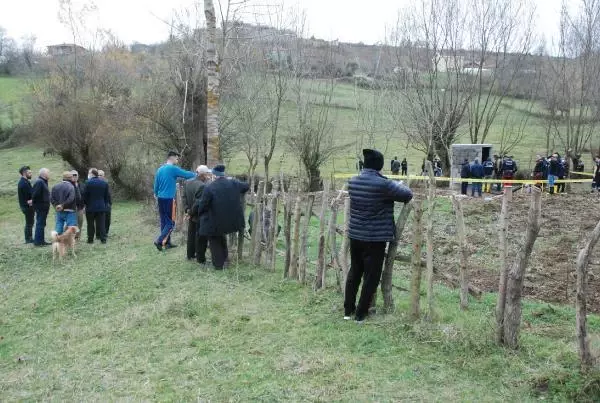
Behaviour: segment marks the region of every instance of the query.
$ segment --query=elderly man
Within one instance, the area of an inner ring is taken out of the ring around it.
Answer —
[[[395,239],[394,209],[394,202],[408,203],[412,198],[412,191],[405,186],[382,176],[380,172],[385,164],[383,154],[375,150],[367,149],[363,151],[365,166],[361,174],[350,179],[348,189],[350,200],[350,215],[348,233],[350,239],[351,267],[347,277],[344,306],[345,312],[344,319],[349,321],[354,314],[357,322],[361,323],[367,317],[369,308],[380,281],[385,255],[386,243]],[[360,283],[364,279],[359,301],[357,307],[356,299]]]
[[[75,188],[72,183],[73,177],[70,171],[64,171],[62,177],[63,180],[52,188],[51,195],[51,203],[54,207],[56,212],[56,221],[55,230],[59,235],[63,233],[66,227],[77,227],[76,204],[76,193]]]
[[[83,195],[86,207],[87,233],[88,238],[87,242],[91,245],[94,241],[94,236],[101,241],[102,245],[106,243],[105,219],[105,215],[109,201],[109,193],[108,184],[98,177],[98,170],[92,167],[88,174],[88,181],[85,187]]]
[[[184,186],[183,201],[185,212],[188,219],[187,251],[187,259],[190,260],[196,258],[199,264],[204,264],[206,261],[205,255],[207,246],[207,238],[198,236],[198,215],[192,212],[196,199],[201,199],[205,185],[209,182],[212,175],[210,169],[204,165],[200,165],[196,170],[197,176],[186,181]]]
[[[175,201],[177,185],[177,178],[191,179],[196,176],[196,172],[186,171],[176,165],[179,163],[180,155],[172,151],[168,153],[166,162],[157,170],[154,181],[154,195],[158,203],[158,207],[160,219],[160,234],[154,242],[155,247],[161,252],[164,248],[169,249],[177,246],[171,243],[170,237],[175,225],[176,206]]]
[[[105,214],[105,230],[107,237],[110,229],[111,221],[112,199],[112,195],[110,189],[110,185],[108,185],[108,181],[106,180],[105,173],[103,170],[98,170],[98,178],[102,180],[107,183],[109,190],[109,199],[107,207],[107,210]]]
[[[81,235],[81,231],[83,227],[84,217],[85,203],[83,199],[83,193],[79,183],[79,176],[77,170],[71,170],[72,178],[72,183],[75,188],[76,204],[76,208],[77,226],[78,230],[75,237],[76,240],[79,240]]]
[[[32,186],[30,181],[32,177],[32,173],[29,166],[24,166],[19,169],[20,179],[18,183],[18,199],[20,208],[25,217],[24,237],[26,244],[33,243],[33,227],[35,215],[35,212],[32,205]]]
[[[35,246],[48,246],[50,243],[45,242],[45,238],[44,233],[48,214],[50,206],[50,192],[48,186],[48,181],[50,176],[50,172],[46,167],[39,170],[39,175],[34,184],[32,190],[32,205],[35,211],[35,215],[36,217],[34,243]]]
[[[244,211],[241,201],[241,195],[249,190],[249,184],[225,177],[225,165],[216,165],[212,171],[216,179],[205,187],[201,199],[196,203],[199,216],[199,236],[204,236],[208,238],[213,265],[216,270],[222,270],[228,258],[226,235],[240,231],[245,228]]]

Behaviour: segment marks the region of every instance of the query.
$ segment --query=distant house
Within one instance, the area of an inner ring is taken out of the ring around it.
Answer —
[[[464,64],[464,57],[457,55],[444,55],[439,53],[433,58],[432,63],[437,72],[458,71],[462,71]]]
[[[86,53],[87,49],[81,46],[74,44],[59,44],[47,46],[47,51],[48,55],[55,57],[60,56],[67,56],[72,55],[76,53]]]

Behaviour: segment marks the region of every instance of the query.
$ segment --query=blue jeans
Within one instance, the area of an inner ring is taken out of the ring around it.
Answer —
[[[56,221],[55,230],[59,235],[63,233],[66,225],[68,227],[77,227],[78,223],[77,220],[77,216],[76,212],[72,211],[64,211],[58,212],[57,210],[56,215]]]
[[[475,194],[475,192],[477,192],[480,198],[482,195],[482,183],[480,182],[473,182],[471,185],[471,192],[472,198]]]
[[[175,226],[175,214],[176,210],[175,205],[175,199],[168,199],[158,198],[158,205],[160,220],[160,236],[156,239],[156,243],[161,244],[164,246],[170,244],[170,237],[173,230]]]
[[[35,230],[34,245],[42,245],[45,241],[44,234],[48,212],[49,212],[49,206],[35,206],[35,216],[36,221]]]

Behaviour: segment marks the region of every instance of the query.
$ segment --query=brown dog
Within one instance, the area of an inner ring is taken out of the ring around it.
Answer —
[[[75,250],[75,237],[77,233],[77,227],[69,226],[63,234],[59,235],[55,230],[51,232],[52,247],[53,257],[53,261],[55,261],[57,256],[58,256],[61,262],[66,254],[68,248],[70,248],[74,257],[76,257]]]

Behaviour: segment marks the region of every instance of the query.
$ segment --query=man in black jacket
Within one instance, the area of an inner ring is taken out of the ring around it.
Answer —
[[[55,230],[59,235],[63,233],[66,227],[77,227],[76,204],[76,192],[72,182],[73,181],[73,177],[70,171],[63,172],[63,181],[53,187],[51,193],[51,203],[54,207],[56,212],[56,221]]]
[[[110,185],[108,185],[108,182],[105,176],[105,172],[102,170],[98,170],[98,178],[102,180],[107,183],[108,187],[108,199],[107,210],[105,214],[105,229],[107,238],[110,230],[112,215],[112,195],[110,189]]]
[[[81,233],[83,227],[84,217],[85,204],[83,198],[82,189],[79,183],[79,176],[77,170],[71,171],[72,177],[72,183],[75,188],[76,204],[76,208],[77,226],[78,230],[75,237],[76,241],[80,239]]]
[[[197,177],[187,180],[184,185],[183,200],[184,209],[188,222],[187,247],[186,251],[188,260],[197,259],[198,263],[203,264],[206,262],[206,258],[207,238],[198,236],[198,216],[197,211],[193,212],[193,208],[197,199],[201,199],[204,188],[209,181],[212,174],[209,168],[205,165],[201,165],[196,169]]]
[[[32,173],[29,166],[22,166],[19,171],[21,177],[18,183],[18,199],[20,208],[25,217],[24,237],[26,244],[33,243],[33,235],[32,235],[35,213],[32,204],[32,186],[30,181],[32,177]]]
[[[245,227],[244,210],[240,200],[241,196],[249,190],[249,184],[225,177],[225,166],[217,165],[212,171],[216,180],[205,187],[201,198],[198,202],[199,226],[199,236],[204,236],[208,238],[214,269],[222,270],[228,257],[226,234],[242,231]]]
[[[380,281],[385,255],[386,243],[395,240],[394,202],[409,202],[412,198],[411,190],[399,183],[382,176],[380,172],[384,165],[384,155],[375,150],[365,149],[363,152],[365,164],[365,168],[360,175],[353,177],[349,182],[348,189],[350,200],[350,216],[348,228],[348,236],[350,240],[351,265],[346,282],[344,307],[345,311],[344,319],[349,321],[354,313],[357,322],[361,322],[366,318],[372,300]],[[357,306],[356,299],[360,284],[364,277],[364,281]]]
[[[88,238],[87,242],[91,245],[94,241],[94,235],[104,244],[106,243],[106,232],[105,228],[106,220],[105,215],[108,208],[109,200],[110,202],[108,184],[98,177],[98,170],[92,167],[88,174],[88,181],[85,187],[83,196],[86,207],[87,233]]]
[[[34,183],[32,190],[32,194],[31,198],[33,207],[35,211],[35,227],[34,246],[47,246],[51,244],[46,242],[45,241],[44,233],[48,214],[50,206],[50,194],[48,186],[48,183],[50,172],[46,167],[39,170],[39,176]]]
[[[462,165],[461,170],[461,177],[463,180],[461,183],[461,194],[463,195],[467,195],[468,185],[468,181],[464,180],[470,178],[471,174],[471,169],[468,159],[465,159]]]

